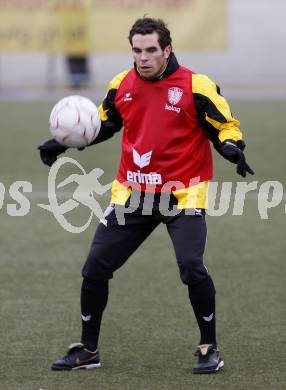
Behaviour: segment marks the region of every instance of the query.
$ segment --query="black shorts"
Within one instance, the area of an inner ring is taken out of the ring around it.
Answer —
[[[133,212],[125,215],[125,225],[119,225],[115,210],[114,206],[109,208],[109,213],[102,222],[98,226],[91,247],[88,257],[82,271],[83,276],[95,281],[101,281],[113,278],[113,272],[120,268],[140,245],[152,232],[160,223],[164,223],[171,238],[174,248],[180,273],[181,280],[188,285],[195,285],[208,276],[208,272],[203,263],[203,255],[205,247],[207,231],[205,216],[205,210],[197,210],[189,216],[183,209],[177,216],[164,216],[158,211],[153,211],[151,215],[143,215],[142,210],[136,210]]]

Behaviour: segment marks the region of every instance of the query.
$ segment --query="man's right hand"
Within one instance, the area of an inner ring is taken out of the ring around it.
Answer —
[[[50,166],[57,160],[57,156],[65,152],[68,148],[69,147],[64,146],[59,143],[54,139],[51,139],[46,142],[38,147],[40,151],[40,155],[42,162],[46,165]]]

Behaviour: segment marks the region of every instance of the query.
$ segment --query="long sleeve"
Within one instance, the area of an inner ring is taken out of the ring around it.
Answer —
[[[99,107],[99,111],[101,120],[101,127],[99,133],[97,137],[92,144],[97,144],[106,140],[110,138],[117,132],[121,130],[123,124],[122,119],[115,105],[115,99],[117,91],[122,81],[128,72],[129,71],[124,71],[116,76],[109,84],[107,93],[102,103]]]
[[[242,134],[239,128],[240,122],[233,117],[228,103],[224,97],[220,93],[219,87],[206,76],[201,74],[193,74],[192,79],[192,90],[198,117],[201,125],[205,131],[208,137],[214,144],[215,147],[220,143],[228,139],[238,141],[242,140]]]

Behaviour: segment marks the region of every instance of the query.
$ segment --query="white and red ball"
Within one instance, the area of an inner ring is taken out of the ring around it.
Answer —
[[[77,148],[89,145],[97,136],[99,132],[101,124],[100,116],[96,105],[92,101],[85,97],[76,95],[69,96],[62,99],[54,106],[50,114],[49,125],[50,132],[57,141],[64,146]]]

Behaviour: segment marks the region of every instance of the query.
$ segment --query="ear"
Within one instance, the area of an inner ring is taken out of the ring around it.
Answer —
[[[164,54],[164,58],[167,59],[168,59],[172,51],[172,49],[171,45],[170,45],[166,46],[166,47],[163,52]]]

